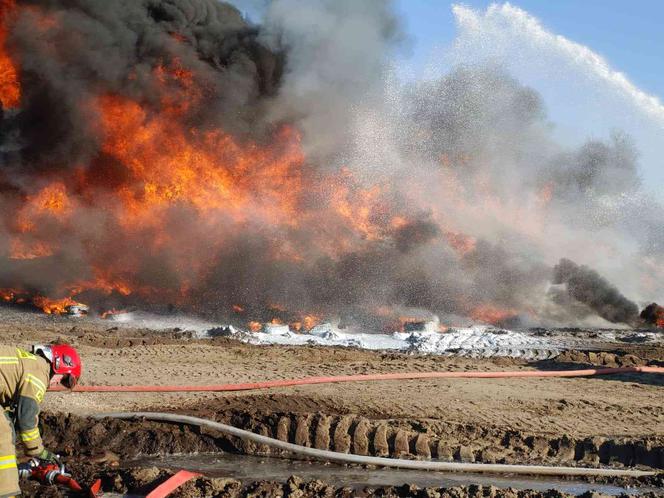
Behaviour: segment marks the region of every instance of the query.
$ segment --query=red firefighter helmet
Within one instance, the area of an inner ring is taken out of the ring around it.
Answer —
[[[50,362],[53,376],[58,376],[60,382],[66,387],[70,389],[74,387],[80,378],[82,371],[82,365],[81,360],[76,349],[69,345],[65,344],[56,344],[54,345],[37,345],[33,346],[33,353],[43,356]]]

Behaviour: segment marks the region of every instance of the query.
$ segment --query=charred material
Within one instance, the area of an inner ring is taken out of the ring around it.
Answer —
[[[664,328],[664,308],[656,303],[651,303],[643,309],[640,315],[640,318],[650,325],[660,328]]]

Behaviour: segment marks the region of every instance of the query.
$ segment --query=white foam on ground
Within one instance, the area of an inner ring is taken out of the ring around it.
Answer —
[[[125,328],[148,328],[156,332],[177,329],[192,332],[198,337],[226,336],[249,344],[264,345],[271,344],[297,346],[308,345],[354,347],[371,350],[380,350],[475,357],[491,357],[502,356],[529,359],[544,359],[553,357],[566,349],[592,349],[595,343],[664,343],[664,336],[661,332],[596,330],[591,340],[586,333],[578,337],[574,334],[554,331],[545,335],[500,329],[490,326],[476,326],[452,328],[445,332],[438,332],[427,326],[422,331],[410,332],[396,332],[391,334],[367,333],[357,329],[347,328],[341,329],[330,323],[319,324],[307,333],[298,333],[290,330],[287,325],[265,324],[261,332],[252,332],[184,315],[161,315],[138,311],[119,314],[103,321]]]
[[[217,326],[215,323],[194,317],[183,315],[161,315],[153,313],[137,311],[131,312],[121,312],[109,316],[103,321],[119,325],[124,325],[133,328],[143,328],[158,331],[169,331],[175,329],[194,332],[198,336],[203,337],[207,335],[207,331]]]
[[[533,359],[542,359],[554,356],[561,351],[550,339],[546,341],[520,332],[498,329],[488,326],[474,326],[466,328],[451,329],[446,332],[423,331],[419,332],[396,332],[392,334],[372,334],[342,330],[328,323],[317,326],[308,333],[297,333],[283,328],[267,327],[261,332],[248,332],[235,330],[228,335],[244,342],[252,344],[303,345],[338,346],[354,347],[371,350],[389,350],[430,354],[452,354],[464,356],[479,357],[506,356]]]

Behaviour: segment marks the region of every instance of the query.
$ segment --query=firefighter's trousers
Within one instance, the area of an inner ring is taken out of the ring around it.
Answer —
[[[17,495],[20,495],[20,491],[16,458],[14,429],[5,412],[0,414],[0,498],[5,498]]]

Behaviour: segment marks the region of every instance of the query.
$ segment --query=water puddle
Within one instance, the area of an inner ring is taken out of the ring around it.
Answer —
[[[285,482],[291,475],[296,475],[306,480],[318,479],[339,487],[349,487],[360,489],[365,487],[398,486],[408,483],[423,487],[441,487],[462,486],[474,484],[504,488],[529,489],[540,491],[555,489],[565,493],[579,495],[589,491],[616,496],[624,493],[639,494],[658,490],[652,487],[630,488],[545,477],[540,478],[519,476],[451,473],[393,469],[367,469],[360,467],[288,459],[227,454],[200,454],[145,458],[130,462],[128,465],[144,467],[153,466],[178,470],[196,471],[210,477],[225,477],[232,478],[245,482],[259,480],[267,480]]]

